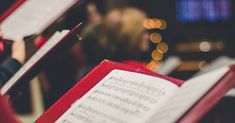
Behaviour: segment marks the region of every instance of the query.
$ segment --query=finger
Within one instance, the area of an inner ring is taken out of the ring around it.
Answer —
[[[1,31],[0,33],[0,37],[3,37],[3,33]]]

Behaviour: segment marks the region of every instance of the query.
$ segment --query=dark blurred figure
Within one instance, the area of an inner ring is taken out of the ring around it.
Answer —
[[[97,23],[101,21],[102,20],[102,16],[100,12],[98,10],[97,5],[96,7],[95,3],[91,3],[93,2],[89,3],[88,3],[86,7],[87,15],[88,24],[89,23]]]
[[[6,61],[5,60],[3,64],[1,64],[0,69],[0,87],[6,83],[4,82],[7,82],[20,68],[25,61],[25,44],[23,40],[19,40],[21,41],[16,41],[13,43],[11,51],[12,51],[11,56],[12,57],[9,57]],[[2,36],[2,34],[0,31],[0,36]]]
[[[79,45],[75,45],[70,49],[66,49],[65,51],[59,52],[59,55],[54,57],[54,58],[49,60],[47,64],[45,64],[43,71],[39,76],[39,78],[41,81],[44,94],[45,105],[46,109],[48,108],[56,101],[66,92],[77,82],[77,73],[78,69],[80,70],[84,63],[83,60],[83,55],[80,50],[81,50]],[[56,25],[57,30],[60,30],[65,28],[70,29],[82,21],[91,24],[98,23],[102,20],[103,16],[104,8],[103,0],[85,0],[79,2],[82,3],[78,5],[73,8],[63,17],[64,21],[60,21],[58,25]],[[49,35],[54,33],[55,29],[49,30],[43,34],[45,35]],[[57,26],[60,25],[60,27]]]
[[[103,19],[103,20],[98,23],[87,25],[82,34],[83,39],[81,45],[82,50],[85,55],[85,65],[80,72],[79,78],[88,72],[95,66],[100,62],[105,59],[121,62],[128,61],[143,61],[145,54],[148,50],[149,45],[148,42],[148,35],[147,31],[143,28],[143,22],[146,17],[145,13],[135,8],[126,8],[122,9],[116,9],[109,12]]]

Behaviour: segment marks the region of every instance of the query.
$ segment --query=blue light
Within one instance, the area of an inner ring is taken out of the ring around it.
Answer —
[[[222,21],[226,21],[230,19],[231,15],[231,1],[229,0],[178,0],[176,5],[177,13],[177,20],[181,22],[205,22],[203,21],[211,22]]]

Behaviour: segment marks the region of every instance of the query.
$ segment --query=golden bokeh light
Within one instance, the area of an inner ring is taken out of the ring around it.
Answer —
[[[149,63],[148,63],[146,67],[151,70],[156,72],[160,65],[160,61],[163,59],[164,55],[168,50],[168,45],[165,43],[160,41],[162,41],[162,35],[160,33],[154,32],[149,35],[149,37],[150,41],[156,44],[158,44],[155,50],[154,51],[153,50],[151,54],[152,58],[152,61]],[[167,28],[167,22],[165,20],[156,18],[146,18],[143,23],[143,26],[147,29],[151,30],[152,29],[159,29],[163,30]]]
[[[143,26],[147,29],[151,29],[150,25],[149,24],[149,19],[146,18],[143,22]]]
[[[168,47],[167,43],[163,42],[162,42],[158,44],[157,47],[157,51],[161,53],[166,53],[168,51]]]
[[[203,69],[208,63],[205,61],[201,61],[198,65],[199,69],[202,70],[203,70]]]
[[[162,23],[160,19],[159,19],[153,18],[155,19],[152,19],[154,23],[153,24],[153,28],[160,28],[162,25]]]
[[[151,30],[152,29],[161,29],[162,30],[167,28],[167,22],[165,20],[161,19],[154,18],[150,19],[151,18],[146,18],[143,22],[143,26],[147,29]]]
[[[153,60],[147,64],[146,68],[152,71],[156,72],[160,66],[161,65],[159,61]]]
[[[150,29],[154,29],[156,24],[155,25],[155,21],[153,19],[149,19],[148,24],[149,22]]]
[[[154,42],[152,43],[157,43],[161,42],[162,38],[161,34],[159,33],[155,33],[157,32],[150,34],[150,41]]]
[[[153,59],[158,61],[162,60],[163,56],[163,53],[161,53],[157,50],[154,50],[152,53],[152,57]]]
[[[163,30],[167,28],[167,22],[165,20],[161,19],[160,22],[161,20],[161,27],[160,25],[159,29]]]

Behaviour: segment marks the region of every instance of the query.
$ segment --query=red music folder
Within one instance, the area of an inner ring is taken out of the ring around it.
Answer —
[[[90,72],[69,91],[44,113],[35,123],[50,123],[54,122],[59,123],[80,123],[101,122],[130,123],[134,122],[137,123],[151,123],[160,122],[164,123],[181,122],[198,122],[202,116],[218,102],[227,91],[235,85],[234,72],[234,67],[225,67],[203,75],[191,79],[183,83],[183,81],[169,77],[153,73],[147,70],[137,67],[105,60]]]
[[[63,113],[67,111],[74,102],[79,99],[84,95],[100,81],[109,73],[113,70],[116,69],[120,70],[129,71],[137,73],[141,73],[141,74],[153,76],[158,78],[162,78],[171,82],[178,87],[179,86],[184,82],[181,80],[179,80],[169,77],[153,73],[147,70],[126,65],[109,61],[105,60],[96,67],[91,71],[79,82],[69,91],[60,99],[46,112],[35,122],[38,123],[51,123],[56,121]]]
[[[5,96],[1,96],[0,94],[0,123],[19,123],[19,121],[16,117],[15,113],[14,112],[11,108],[10,105],[9,105],[7,100],[8,100]]]

